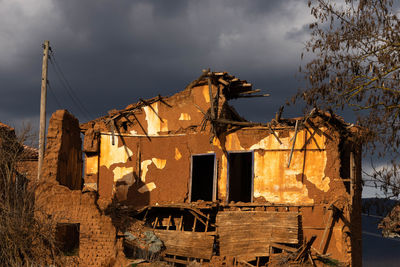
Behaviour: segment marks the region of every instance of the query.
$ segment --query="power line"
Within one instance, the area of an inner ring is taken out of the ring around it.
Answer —
[[[51,64],[54,68],[54,70],[61,84],[66,90],[69,96],[73,102],[74,104],[86,118],[88,120],[93,117],[90,112],[86,109],[84,105],[80,100],[78,96],[77,96],[72,88],[72,87],[66,78],[60,66],[55,57],[54,53],[51,49],[50,51],[50,55],[52,56],[49,57]]]
[[[48,81],[47,84],[50,90],[48,90],[52,93],[51,94],[53,97],[59,109],[62,109],[62,106],[58,100],[57,96],[56,96],[55,92],[52,87],[50,83]]]
[[[63,73],[59,65],[55,59],[54,54],[55,53],[51,53],[50,62],[53,64],[51,64],[54,68],[54,70],[61,84],[64,88],[74,104],[84,116],[86,119],[90,120],[91,115],[90,114],[85,108],[78,98],[75,94],[70,84]]]

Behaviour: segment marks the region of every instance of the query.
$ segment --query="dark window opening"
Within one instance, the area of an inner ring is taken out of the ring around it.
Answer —
[[[340,156],[340,175],[342,179],[346,179],[347,181],[344,181],[344,185],[348,194],[350,194],[350,181],[348,181],[351,177],[351,168],[350,164],[351,160],[351,155],[352,147],[350,143],[345,141],[343,138],[340,142],[339,146]]]
[[[228,164],[229,168],[228,175],[229,173],[228,183],[229,191],[228,198],[228,202],[234,201],[235,202],[252,202],[252,194],[253,172],[253,156],[252,152],[244,152],[242,153],[228,153]]]
[[[62,253],[66,256],[74,256],[78,255],[79,249],[79,238],[80,224],[70,223],[58,223],[56,227],[56,240],[58,247]]]
[[[192,173],[191,196],[191,201],[203,200],[204,201],[213,201],[214,176],[214,171],[215,157],[214,153],[209,155],[196,155],[192,156]]]

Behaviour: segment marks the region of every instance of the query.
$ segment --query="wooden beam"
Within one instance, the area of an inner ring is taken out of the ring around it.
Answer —
[[[153,228],[154,229],[155,229],[158,223],[158,218],[159,220],[158,216],[157,216],[154,223]]]
[[[272,242],[271,241],[270,246],[273,247],[283,250],[291,252],[295,252],[298,251],[298,248],[291,247],[286,245],[277,243],[276,242]]]
[[[139,99],[143,104],[144,102],[145,106],[149,106],[149,107],[156,115],[160,120],[163,124],[164,122],[160,116],[159,117],[158,111],[157,113],[151,105],[153,103],[150,103],[150,104],[141,98]]]
[[[298,261],[302,258],[307,257],[305,256],[308,256],[303,254],[308,254],[311,247],[316,238],[316,235],[313,235],[309,241],[301,248],[297,256],[294,261]]]
[[[137,122],[144,133],[150,142],[151,140],[151,139],[148,135],[146,131],[143,126],[142,126],[140,122],[134,113],[133,111],[132,113],[131,113]]]
[[[295,146],[297,136],[298,128],[298,122],[300,121],[296,120],[295,131],[294,138],[291,151],[289,158],[288,166],[287,166],[289,169],[291,161],[293,155],[293,151]]]
[[[228,82],[221,78],[219,78],[218,81],[226,86],[229,85],[229,82]]]
[[[195,232],[196,224],[198,216],[195,216],[193,225],[192,230],[192,232]]]
[[[311,129],[312,127],[314,131],[317,131],[317,134],[322,135],[324,135],[327,139],[332,140],[332,137],[331,137],[323,131],[318,128],[310,119],[307,119],[306,121],[311,127]]]
[[[282,144],[282,143],[278,136],[277,136],[275,132],[272,128],[270,124],[268,124],[268,126],[270,130],[270,131],[274,136],[279,143],[281,146]]]
[[[333,224],[333,219],[334,211],[333,209],[329,209],[329,215],[328,220],[325,227],[323,235],[321,239],[319,247],[319,251],[323,252],[322,250],[324,243],[327,234],[329,229],[330,229],[332,224]]]
[[[169,230],[170,223],[171,219],[171,215],[169,215],[167,223],[167,230]]]
[[[212,78],[208,77],[209,94],[210,103],[211,113],[211,119],[213,120],[215,119],[214,104],[214,100],[212,92],[212,84],[211,79]]]
[[[258,123],[248,122],[244,122],[234,121],[223,119],[217,119],[214,121],[218,123],[229,124],[241,126],[267,126],[267,124]]]
[[[256,93],[261,91],[261,89],[256,89],[255,90],[245,91],[247,92],[242,92],[239,94],[249,94]]]

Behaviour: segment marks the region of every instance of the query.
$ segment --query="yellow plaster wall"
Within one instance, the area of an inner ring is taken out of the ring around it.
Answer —
[[[85,169],[85,173],[88,174],[97,174],[98,172],[98,163],[99,159],[98,155],[92,156],[87,156],[86,154],[85,160],[86,164]]]
[[[150,135],[158,135],[160,131],[161,132],[167,132],[168,130],[168,121],[164,118],[160,119],[160,115],[158,109],[159,102],[154,102],[156,103],[151,104],[151,107],[147,106],[143,107],[143,109],[145,112],[147,124],[147,134]]]
[[[294,139],[294,131],[291,131],[287,137],[280,138],[281,143],[271,134],[260,140],[247,149],[242,146],[238,134],[234,133],[227,135],[225,141],[225,147],[227,151],[254,151],[254,197],[262,197],[269,202],[280,203],[300,203],[311,204],[315,201],[309,197],[306,185],[302,183],[302,179],[306,179],[313,184],[321,191],[327,192],[329,189],[330,178],[325,176],[325,169],[327,161],[327,157],[325,149],[325,137],[322,135],[314,134],[314,138],[309,140],[306,152],[298,150],[303,148],[306,141],[310,136],[310,133],[305,130],[299,130],[297,134],[296,141],[290,165],[288,168],[289,158]],[[225,200],[227,192],[227,172],[228,165],[226,156],[223,153],[220,168],[220,177],[218,183],[218,190],[220,198]],[[218,139],[214,139],[213,145],[222,148]],[[322,150],[316,150],[319,146]]]
[[[103,135],[102,133],[101,137],[100,150],[100,166],[104,166],[108,168],[109,169],[111,165],[118,163],[126,163],[129,157],[133,155],[132,151],[127,147],[123,146],[118,146],[118,137],[114,135],[114,145],[112,145],[112,136],[110,135]]]

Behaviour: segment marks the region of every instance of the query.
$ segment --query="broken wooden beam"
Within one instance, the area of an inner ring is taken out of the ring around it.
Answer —
[[[242,92],[239,94],[249,94],[256,93],[261,91],[261,89],[257,89],[253,90]]]
[[[317,131],[317,134],[322,135],[324,135],[327,139],[332,140],[332,137],[331,137],[323,131],[318,128],[310,119],[307,119],[306,121],[309,126],[310,124],[311,129],[312,127],[314,131]]]
[[[219,78],[218,81],[219,82],[225,85],[225,86],[229,85],[229,82],[228,82],[221,78]]]
[[[209,96],[211,112],[211,119],[215,119],[214,108],[214,104],[212,90],[212,84],[211,79],[212,78],[208,77],[208,82],[209,92]]]
[[[280,110],[276,113],[275,119],[278,123],[280,121],[284,108],[284,106],[282,106],[278,109]]]
[[[299,260],[303,259],[308,256],[309,251],[316,238],[316,235],[313,235],[309,241],[308,240],[304,246],[300,249],[298,254],[294,260],[295,261],[301,261]]]
[[[216,119],[215,122],[225,124],[229,124],[241,126],[266,126],[266,124],[250,122],[246,122],[234,121],[223,119]]]
[[[289,158],[288,165],[287,167],[289,168],[291,163],[291,158],[292,160],[293,153],[295,146],[297,136],[298,128],[298,122],[300,121],[296,120],[295,129],[294,138],[291,151]]]
[[[281,146],[282,144],[282,143],[278,136],[277,136],[275,132],[272,128],[270,124],[268,124],[268,126],[270,130],[270,131],[279,143]]]
[[[132,114],[134,118],[137,122],[144,133],[148,139],[150,142],[151,140],[151,139],[148,135],[146,131],[138,119],[134,113],[135,112],[130,113]]]
[[[329,229],[332,227],[334,220],[333,221],[334,215],[334,208],[330,207],[329,210],[329,215],[328,220],[325,227],[323,235],[321,239],[321,241],[319,247],[319,251],[324,252],[321,249],[323,248],[324,242]],[[326,247],[326,244],[325,245]]]
[[[291,247],[283,244],[275,243],[277,242],[273,242],[269,244],[271,245],[269,246],[276,248],[286,251],[294,253],[294,252],[298,251],[298,248]]]
[[[150,105],[153,103],[149,103],[141,98],[139,100],[146,106],[148,106],[156,115],[160,120],[163,124],[164,122],[160,116],[159,116],[158,112],[154,111],[156,110]]]

